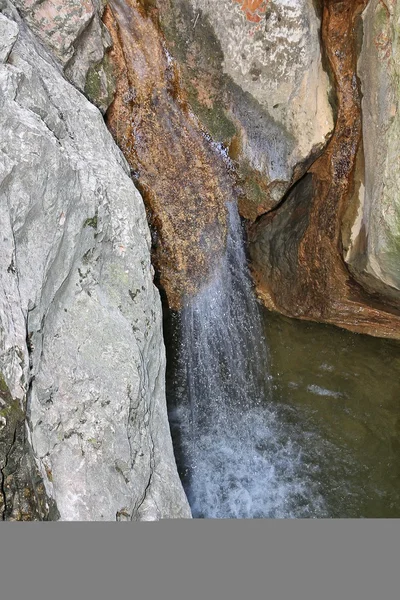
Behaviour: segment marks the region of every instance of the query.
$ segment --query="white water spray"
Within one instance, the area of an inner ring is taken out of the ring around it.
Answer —
[[[178,368],[175,380],[176,407],[170,414],[172,430],[179,430],[181,462],[187,473],[185,488],[195,517],[216,518],[236,518],[324,516],[323,502],[308,476],[310,467],[304,464],[299,445],[278,416],[277,406],[272,404],[268,364],[268,353],[258,306],[253,291],[245,255],[241,222],[235,204],[229,206],[229,229],[226,253],[211,283],[196,296],[182,311]]]

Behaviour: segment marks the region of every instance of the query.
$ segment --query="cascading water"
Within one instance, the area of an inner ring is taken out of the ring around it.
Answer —
[[[288,435],[288,424],[284,425],[278,407],[271,402],[271,387],[268,375],[268,353],[257,303],[253,291],[245,255],[242,227],[236,206],[233,202],[228,206],[229,228],[226,253],[210,284],[185,306],[180,316],[178,351],[179,355],[174,376],[174,401],[170,403],[170,421],[181,470],[185,472],[183,482],[195,517],[214,518],[235,518],[325,516],[323,501],[309,475],[311,467],[304,459],[296,439],[296,426]]]

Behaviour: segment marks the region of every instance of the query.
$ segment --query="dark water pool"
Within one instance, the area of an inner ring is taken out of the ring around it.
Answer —
[[[285,406],[294,422],[302,427],[302,443],[311,459],[318,467],[315,476],[329,516],[334,517],[400,517],[400,343],[350,333],[334,327],[288,319],[263,311],[263,319],[270,352],[270,369],[273,380],[273,401]]]
[[[190,409],[183,400],[185,393],[176,376],[176,350],[179,345],[177,321],[173,319],[166,332],[169,359],[167,383],[171,427],[179,470],[195,517],[350,517],[357,518],[400,517],[400,343],[350,333],[334,327],[288,319],[263,310],[262,319],[269,350],[269,359],[265,367],[265,378],[269,378],[268,392],[263,402],[240,409],[240,414],[227,414],[214,430],[209,427],[203,435],[198,430],[193,440],[190,425]],[[198,444],[198,450],[193,454],[193,444]],[[196,461],[190,459],[190,454],[197,456]]]

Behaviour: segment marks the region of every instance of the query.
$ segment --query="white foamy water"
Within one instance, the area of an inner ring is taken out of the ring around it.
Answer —
[[[296,424],[289,425],[282,420],[276,407],[270,400],[270,382],[268,376],[268,352],[257,303],[254,295],[245,256],[241,223],[234,203],[229,206],[229,231],[226,254],[212,282],[183,309],[181,317],[180,355],[175,384],[176,406],[170,413],[172,429],[179,432],[180,446],[178,461],[185,472],[184,485],[195,517],[218,518],[297,517],[325,516],[324,503],[316,486],[315,469],[302,454],[299,441],[304,434],[296,430]]]

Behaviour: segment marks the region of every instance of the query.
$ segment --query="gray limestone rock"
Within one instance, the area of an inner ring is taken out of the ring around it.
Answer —
[[[163,345],[160,297],[153,283],[153,271],[150,261],[150,238],[143,203],[129,176],[128,166],[109,134],[99,111],[64,78],[59,68],[8,4],[0,24],[13,39],[18,24],[19,34],[6,64],[0,64],[0,215],[2,226],[0,241],[0,370],[6,398],[24,411],[27,403],[27,441],[50,503],[56,504],[61,520],[148,520],[191,516],[177,472],[167,417],[165,395],[165,350]]]
[[[400,3],[396,0],[382,2],[371,0],[363,13],[363,40],[358,65],[358,74],[361,81],[363,97],[362,104],[363,126],[363,155],[360,159],[361,165],[355,197],[348,212],[346,224],[349,230],[344,237],[345,257],[354,275],[372,291],[377,291],[398,305],[400,298],[400,203],[399,196],[400,176],[399,161],[400,105],[399,83],[400,69],[400,42],[398,34],[398,25],[400,17]]]
[[[109,34],[101,19],[106,2],[101,0],[15,0],[14,3],[31,29],[53,54],[63,69],[68,79],[105,113],[112,100],[114,91],[114,81],[105,51],[110,48],[111,42]]]

